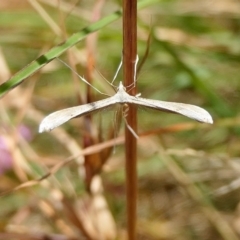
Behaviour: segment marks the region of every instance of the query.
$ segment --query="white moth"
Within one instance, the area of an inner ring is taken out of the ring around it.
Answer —
[[[91,103],[74,107],[69,108],[57,111],[45,117],[41,123],[39,128],[39,132],[49,131],[63,124],[73,118],[83,116],[98,110],[103,109],[112,105],[119,104],[132,104],[146,107],[166,112],[170,112],[180,114],[200,122],[212,124],[213,122],[211,115],[205,110],[197,106],[188,104],[162,101],[147,99],[135,96],[132,96],[127,93],[125,88],[121,82],[120,82],[117,93],[113,96],[108,98]]]

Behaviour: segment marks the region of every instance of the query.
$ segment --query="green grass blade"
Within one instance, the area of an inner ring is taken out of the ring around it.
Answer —
[[[0,98],[4,96],[7,92],[14,88],[23,82],[25,79],[33,74],[48,63],[54,59],[59,56],[70,48],[75,45],[80,41],[87,37],[89,34],[97,31],[120,18],[122,15],[122,11],[116,11],[116,12],[103,18],[97,22],[94,23],[86,27],[85,28],[69,37],[66,41],[61,44],[56,46],[51,49],[46,53],[42,55],[25,67],[18,72],[7,81],[0,85]],[[158,2],[161,0],[145,0],[138,3],[138,9],[143,8]]]
[[[42,55],[28,65],[22,69],[6,82],[1,85],[0,88],[0,97],[1,97],[9,91],[24,81],[24,79],[25,79],[30,76],[55,58],[59,56],[80,41],[84,39],[88,35],[102,28],[107,25],[116,20],[121,16],[121,13],[122,12],[118,11],[85,28],[69,37],[66,41],[61,44],[56,46],[51,49],[46,53]]]

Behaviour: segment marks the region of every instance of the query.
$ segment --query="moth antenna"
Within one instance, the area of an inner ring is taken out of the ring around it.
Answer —
[[[108,96],[110,95],[107,94],[102,92],[91,84],[83,77],[78,74],[72,67],[65,62],[59,58],[55,58],[67,67],[72,71],[85,83],[90,86],[96,91],[103,95]]]

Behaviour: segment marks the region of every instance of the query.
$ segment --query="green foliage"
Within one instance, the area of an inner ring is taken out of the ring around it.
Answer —
[[[0,118],[0,194],[5,196],[0,198],[0,237],[7,232],[19,234],[18,228],[30,239],[34,239],[34,230],[44,234],[58,233],[70,239],[81,237],[82,230],[80,226],[86,221],[93,222],[97,219],[89,207],[94,201],[94,193],[89,195],[83,154],[86,149],[90,151],[97,164],[99,160],[99,142],[109,143],[111,136],[117,140],[112,142],[110,154],[103,153],[106,163],[98,170],[103,181],[100,195],[107,201],[105,212],[113,214],[118,230],[118,239],[125,239],[120,234],[126,230],[125,213],[125,183],[124,152],[121,147],[123,131],[118,132],[115,111],[105,110],[87,118],[75,119],[50,133],[38,134],[38,125],[45,115],[57,110],[101,99],[105,97],[88,87],[69,69],[55,58],[60,57],[101,91],[111,95],[114,91],[103,79],[112,80],[121,57],[122,47],[122,30],[120,4],[113,1],[106,1],[100,12],[94,13],[95,5],[94,1],[85,1],[85,6],[67,1],[71,8],[60,6],[50,6],[40,0],[39,2],[51,19],[55,22],[61,31],[58,35],[48,20],[42,18],[40,9],[16,1],[12,6],[7,4],[6,8],[0,9],[0,82],[1,109]],[[138,23],[138,51],[141,62],[145,52],[148,36],[152,30],[149,51],[145,62],[138,76],[138,92],[146,98],[194,104],[205,108],[212,114],[215,124],[210,126],[193,122],[180,116],[143,109],[138,109],[139,143],[139,184],[138,229],[139,239],[175,239],[179,240],[204,239],[238,239],[234,233],[239,231],[239,201],[237,180],[239,175],[239,128],[240,54],[239,40],[240,20],[234,9],[240,6],[237,2],[225,0],[215,4],[205,1],[167,1],[145,0],[139,2]],[[94,44],[86,43],[87,39],[95,33]],[[45,175],[45,180],[33,182]],[[5,192],[21,186],[17,191]],[[99,14],[100,19],[93,22]],[[12,165],[5,169],[6,164]],[[84,210],[87,215],[81,215]],[[22,187],[23,183],[30,183]],[[121,71],[118,80],[122,77]]]

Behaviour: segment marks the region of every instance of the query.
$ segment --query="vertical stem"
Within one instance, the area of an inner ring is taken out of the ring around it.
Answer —
[[[126,164],[126,183],[127,205],[127,217],[128,239],[131,240],[136,240],[136,215],[137,203],[136,205],[137,197],[137,167],[136,169],[137,161],[137,140],[129,130],[126,126],[125,129],[125,142]],[[134,78],[134,68],[137,52],[137,37],[136,39],[137,32],[136,28],[137,14],[137,0],[123,0],[123,73],[125,86],[133,86]],[[133,106],[129,106],[129,109],[127,118],[127,122],[132,129],[137,133],[137,109]],[[134,95],[136,94],[136,87],[130,90],[129,94]]]

